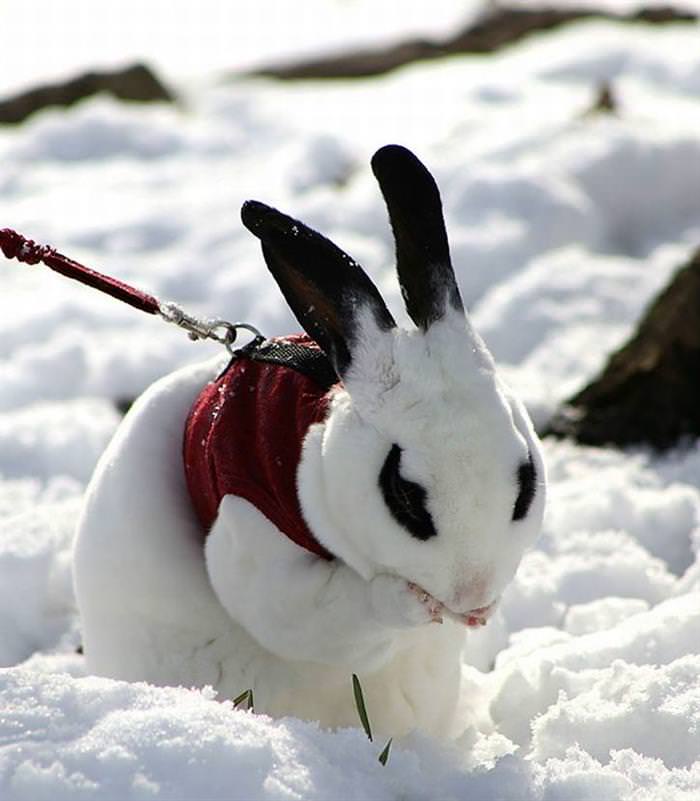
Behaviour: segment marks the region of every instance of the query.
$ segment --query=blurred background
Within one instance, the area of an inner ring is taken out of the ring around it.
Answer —
[[[454,258],[462,290],[477,326],[541,426],[558,406],[601,368],[609,352],[624,341],[645,306],[700,240],[700,62],[698,2],[667,4],[626,0],[483,1],[333,0],[180,3],[7,0],[0,11],[3,36],[0,104],[0,223],[204,316],[249,320],[270,336],[298,328],[264,268],[257,244],[239,224],[239,205],[249,196],[275,205],[321,230],[359,260],[382,288],[400,319],[405,319],[393,270],[393,246],[382,202],[367,166],[374,149],[393,140],[411,148],[430,166],[441,187]],[[43,270],[0,264],[0,409],[35,400],[91,396],[126,402],[162,373],[216,351],[212,344],[191,345],[179,332]],[[60,365],[48,387],[44,367]]]
[[[314,55],[343,48],[385,42],[403,35],[445,35],[480,11],[480,0],[440,0],[432,4],[411,0],[305,0],[296,4],[282,0],[263,0],[253,3],[206,0],[174,3],[163,0],[123,0],[117,3],[64,0],[58,4],[48,0],[5,0],[1,10],[5,43],[0,88],[3,93],[32,86],[35,82],[69,77],[78,70],[122,66],[129,61],[145,61],[175,82],[210,81],[217,73],[253,67],[274,59]]]

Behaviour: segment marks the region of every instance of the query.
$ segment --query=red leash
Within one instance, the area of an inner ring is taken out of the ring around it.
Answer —
[[[0,234],[0,247],[7,259],[14,258],[23,263],[34,265],[41,262],[56,272],[90,286],[149,314],[159,314],[160,304],[156,298],[118,280],[95,271],[76,262],[59,253],[54,249],[45,245],[40,245],[10,229],[1,229]]]
[[[246,323],[230,323],[221,319],[205,320],[186,314],[180,307],[173,303],[161,303],[157,298],[112,277],[105,275],[83,265],[57,252],[54,248],[36,243],[11,229],[0,229],[0,248],[6,258],[32,265],[42,263],[58,273],[92,287],[146,313],[159,315],[165,320],[185,329],[192,340],[211,338],[225,345],[229,350],[237,335],[237,329],[242,328],[248,330],[261,340],[265,339],[256,328]]]

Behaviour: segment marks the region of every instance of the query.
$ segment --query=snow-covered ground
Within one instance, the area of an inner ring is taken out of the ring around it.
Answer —
[[[642,450],[623,453],[547,441],[550,499],[543,534],[508,590],[499,617],[470,637],[465,654],[465,699],[472,725],[448,747],[417,733],[395,745],[386,768],[360,729],[329,732],[293,719],[277,721],[231,709],[204,691],[133,685],[85,676],[70,573],[71,539],[85,483],[120,419],[113,402],[133,397],[161,374],[215,353],[215,345],[192,344],[177,330],[43,270],[0,262],[0,666],[0,786],[2,799],[462,799],[672,801],[700,798],[700,446],[658,458]],[[442,189],[456,270],[475,322],[538,423],[601,367],[608,352],[626,339],[645,304],[700,242],[700,31],[696,25],[653,28],[589,22],[528,41],[501,54],[420,65],[374,81],[283,86],[261,81],[188,85],[185,66],[166,74],[186,89],[182,107],[139,107],[96,98],[67,111],[45,111],[18,128],[0,129],[0,227],[9,226],[202,315],[249,320],[269,335],[297,330],[253,240],[237,220],[240,203],[249,196],[276,205],[325,232],[366,266],[400,318],[402,307],[392,270],[392,244],[383,204],[367,164],[374,149],[392,140],[410,146],[432,168]],[[618,116],[585,116],[600,80],[611,80],[620,106]],[[346,3],[324,11],[340,31]],[[418,24],[408,15],[385,36]]]

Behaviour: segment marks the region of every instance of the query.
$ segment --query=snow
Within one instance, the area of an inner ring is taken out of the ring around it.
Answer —
[[[240,203],[249,196],[274,204],[320,229],[365,266],[402,320],[388,222],[367,162],[376,147],[393,140],[409,145],[431,166],[442,189],[456,268],[473,320],[538,423],[601,368],[608,352],[626,339],[641,311],[698,243],[700,228],[700,66],[696,26],[626,27],[591,21],[529,40],[500,54],[418,65],[370,82],[278,86],[265,80],[220,85],[211,73],[284,53],[319,51],[338,43],[394,38],[413,29],[445,30],[464,12],[459,2],[394,15],[389,2],[367,32],[367,2],[313,4],[289,40],[290,4],[260,4],[243,19],[229,3],[224,17],[258,36],[238,51],[212,2],[200,15],[166,15],[153,3],[161,28],[137,27],[121,44],[105,23],[88,37],[93,4],[73,2],[47,19],[56,26],[54,43],[40,60],[15,44],[3,84],[14,87],[88,63],[105,64],[146,51],[146,33],[154,35],[153,60],[186,95],[184,107],[136,107],[97,97],[67,111],[45,110],[20,127],[0,130],[0,222],[200,315],[249,320],[269,335],[297,330],[252,240],[237,220]],[[545,801],[689,801],[700,796],[700,449],[695,443],[661,458],[643,449],[621,452],[546,441],[550,496],[544,529],[488,626],[471,634],[463,665],[469,728],[450,745],[416,733],[393,745],[387,768],[376,762],[383,743],[369,743],[360,728],[330,732],[291,718],[277,721],[230,708],[205,690],[154,687],[85,676],[70,570],[72,535],[86,481],[120,418],[113,403],[130,399],[167,371],[217,352],[217,345],[190,343],[183,333],[42,269],[0,264],[0,666],[0,795],[4,799],[201,799],[470,798]],[[611,80],[621,109],[615,117],[586,116],[599,80]],[[8,24],[21,31],[39,4],[13,2]],[[195,26],[200,42],[176,60],[188,25]],[[126,31],[135,4],[124,3],[117,29]],[[81,49],[55,44],[82,32]]]

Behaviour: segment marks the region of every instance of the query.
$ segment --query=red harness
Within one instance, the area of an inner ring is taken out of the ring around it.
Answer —
[[[319,381],[318,376],[287,359],[280,365],[279,360],[264,357],[277,346],[316,357],[321,361],[322,354],[314,341],[303,335],[295,335],[263,343],[262,348],[240,350],[224,372],[214,381],[205,386],[193,405],[186,423],[184,439],[184,462],[187,485],[196,512],[207,533],[215,519],[223,496],[231,494],[244,498],[250,502],[293,542],[320,557],[328,559],[334,558],[314,537],[303,517],[297,493],[297,471],[304,439],[310,426],[325,419],[329,408],[329,381]]]

